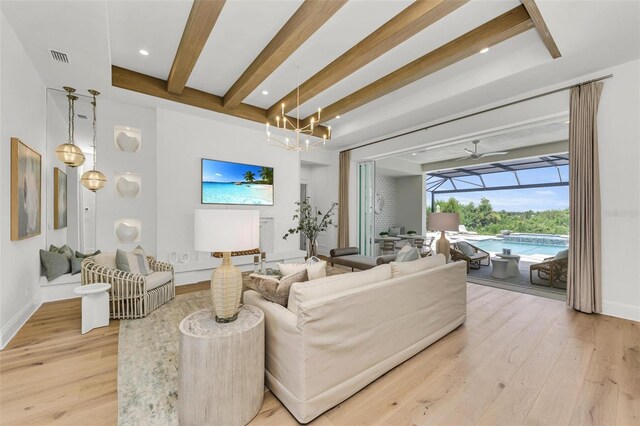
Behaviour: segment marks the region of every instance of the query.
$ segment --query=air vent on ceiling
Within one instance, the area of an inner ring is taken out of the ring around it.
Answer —
[[[49,50],[49,51],[53,60],[64,63],[69,63],[69,59],[67,54],[56,50],[50,49]]]
[[[85,115],[81,114],[77,114],[78,118],[82,119],[86,119],[89,118]]]

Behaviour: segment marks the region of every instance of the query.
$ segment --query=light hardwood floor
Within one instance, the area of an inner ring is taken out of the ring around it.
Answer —
[[[468,288],[468,319],[463,326],[380,378],[349,399],[314,421],[318,425],[408,425],[412,424],[485,425],[549,424],[554,425],[622,425],[637,426],[640,422],[640,323],[603,316],[579,314],[566,308],[562,302],[471,284]],[[83,336],[80,332],[80,305],[78,300],[44,304],[0,355],[0,423],[7,424],[115,425],[117,421],[117,383],[118,321],[112,321],[109,327],[94,330]],[[263,407],[251,425],[277,425],[296,424],[295,420],[273,395],[267,392]],[[207,289],[207,284],[178,287],[178,293]]]

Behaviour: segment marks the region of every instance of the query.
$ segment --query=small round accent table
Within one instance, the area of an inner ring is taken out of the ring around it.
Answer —
[[[94,284],[83,285],[75,288],[74,293],[82,296],[82,302],[81,306],[82,316],[82,324],[81,329],[82,335],[93,329],[109,325],[109,298],[108,291],[112,285],[108,283],[92,283]]]
[[[507,270],[507,268],[509,261],[505,259],[497,258],[491,258],[492,266],[492,271],[491,276],[495,278],[505,279],[509,277]]]
[[[237,319],[229,323],[216,323],[213,308],[200,310],[184,318],[180,324],[179,361],[178,416],[180,425],[245,425],[255,417],[262,406],[264,394],[264,314],[259,308],[249,305],[242,305],[239,310]]]
[[[516,277],[520,275],[519,267],[518,266],[520,259],[520,255],[514,254],[510,254],[496,253],[496,256],[506,260],[510,262],[507,265],[507,273],[509,277]]]

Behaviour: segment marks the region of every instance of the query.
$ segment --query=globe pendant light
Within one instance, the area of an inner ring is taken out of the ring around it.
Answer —
[[[82,151],[74,142],[74,102],[79,98],[73,94],[75,89],[65,86],[64,89],[68,94],[67,95],[69,106],[68,138],[67,142],[58,146],[55,153],[57,158],[66,165],[72,167],[78,167],[85,163],[85,157]]]
[[[96,170],[96,142],[97,138],[96,131],[96,96],[100,94],[97,90],[89,90],[89,92],[93,97],[92,103],[93,109],[93,169],[83,173],[81,180],[82,185],[91,191],[94,192],[101,189],[105,186],[107,180],[105,175],[101,172]]]

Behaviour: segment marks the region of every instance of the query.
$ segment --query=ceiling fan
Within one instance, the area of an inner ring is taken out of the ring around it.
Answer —
[[[463,149],[470,155],[461,157],[454,161],[460,161],[469,159],[473,160],[477,160],[486,157],[491,156],[506,155],[510,151],[498,151],[483,153],[478,153],[478,145],[480,142],[480,140],[475,140],[471,142],[475,145],[473,151],[467,148]]]

